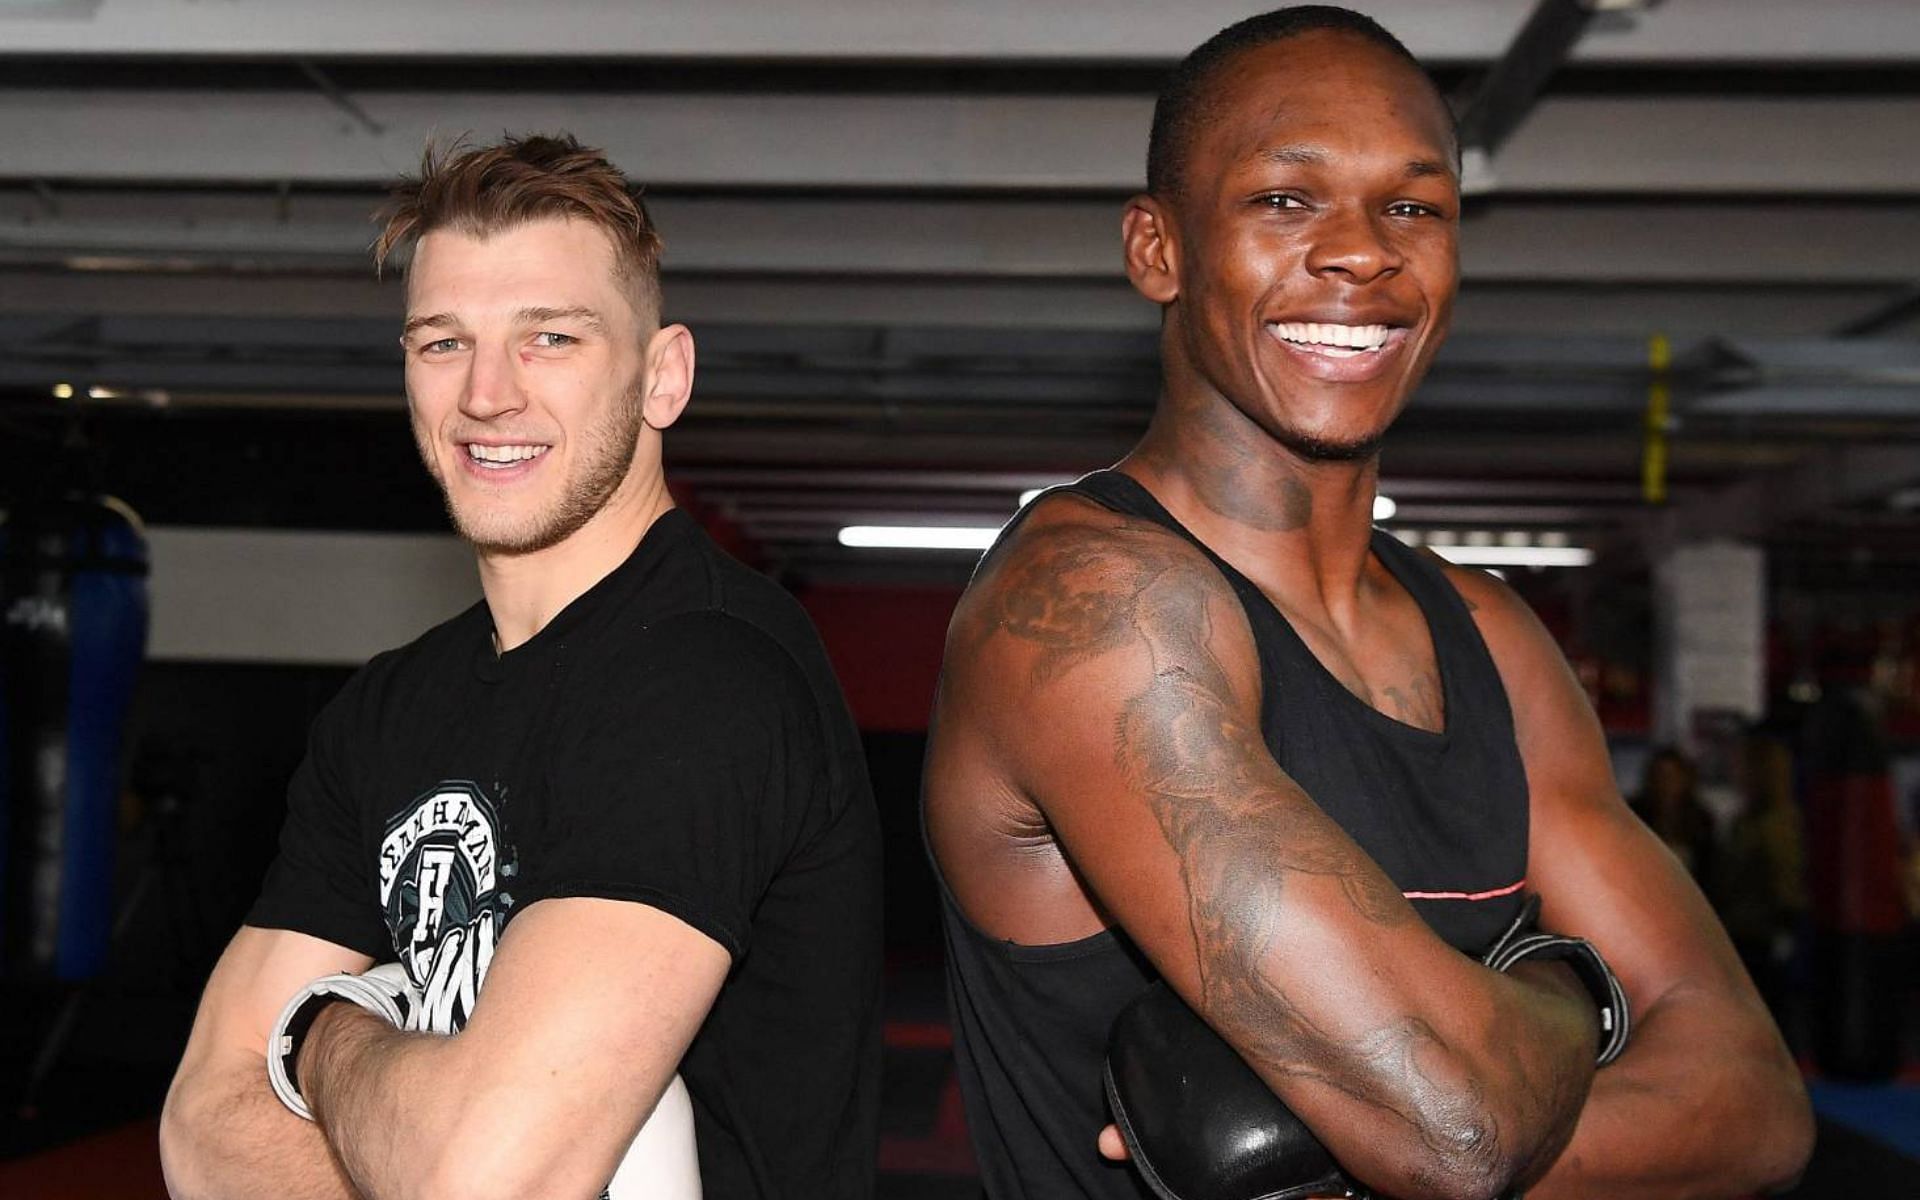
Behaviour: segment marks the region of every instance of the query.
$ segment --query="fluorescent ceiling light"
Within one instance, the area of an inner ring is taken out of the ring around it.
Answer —
[[[897,526],[862,525],[843,527],[838,534],[838,541],[843,546],[869,548],[924,549],[981,551],[989,547],[1001,532],[999,527]]]
[[[1451,562],[1462,565],[1528,567],[1565,566],[1587,566],[1593,561],[1594,553],[1589,548],[1568,546],[1447,545],[1437,544],[1429,539],[1429,547],[1437,554]]]
[[[1372,520],[1377,521],[1384,521],[1392,519],[1397,511],[1397,503],[1390,497],[1377,494],[1372,503]],[[1023,508],[1047,489],[1041,488],[1034,488],[1021,492],[1017,506]]]

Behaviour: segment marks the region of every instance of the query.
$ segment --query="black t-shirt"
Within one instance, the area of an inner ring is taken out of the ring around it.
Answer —
[[[870,1196],[877,1138],[881,897],[878,822],[856,731],[814,630],[790,595],[721,552],[686,513],[673,509],[655,522],[631,557],[518,648],[496,656],[484,603],[366,665],[320,715],[292,786],[279,856],[247,923],[307,933],[386,961],[401,960],[423,988],[430,1027],[456,1033],[470,1012],[498,937],[513,914],[548,896],[635,900],[671,914],[723,945],[733,957],[729,977],[679,1068],[693,1100],[703,1185],[708,1198]]]

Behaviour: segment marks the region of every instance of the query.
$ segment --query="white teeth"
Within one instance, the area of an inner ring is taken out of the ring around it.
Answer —
[[[1356,326],[1328,323],[1298,322],[1280,322],[1269,326],[1285,341],[1303,345],[1371,350],[1377,349],[1385,343],[1389,331],[1387,326],[1379,324]]]
[[[495,465],[508,465],[532,459],[544,453],[547,447],[540,445],[487,446],[476,443],[469,443],[466,450],[473,461]]]

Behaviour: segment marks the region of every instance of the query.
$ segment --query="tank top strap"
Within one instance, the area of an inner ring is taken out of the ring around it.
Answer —
[[[1309,652],[1268,596],[1255,584],[1181,523],[1143,484],[1122,472],[1102,469],[1060,489],[1086,497],[1115,512],[1157,524],[1190,543],[1208,559],[1232,587],[1250,624],[1261,670],[1263,721],[1271,727],[1283,681],[1312,659]]]
[[[1511,733],[1511,710],[1503,683],[1468,603],[1431,557],[1405,545],[1385,530],[1374,529],[1371,546],[1374,553],[1411,595],[1425,615],[1442,678],[1461,691],[1461,698],[1475,706],[1492,705],[1490,716],[1498,716],[1491,727]]]
[[[1153,522],[1186,540],[1209,559],[1244,599],[1250,595],[1256,598],[1278,618],[1279,614],[1255,585],[1183,525],[1146,487],[1130,476],[1115,470],[1102,470],[1088,475],[1061,490],[1085,496],[1114,511]]]

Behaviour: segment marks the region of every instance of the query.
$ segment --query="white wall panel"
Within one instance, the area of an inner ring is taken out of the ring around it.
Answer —
[[[148,656],[161,660],[343,664],[359,664],[382,650],[402,645],[480,598],[472,550],[453,535],[364,534],[162,527],[150,529],[152,625]]]

